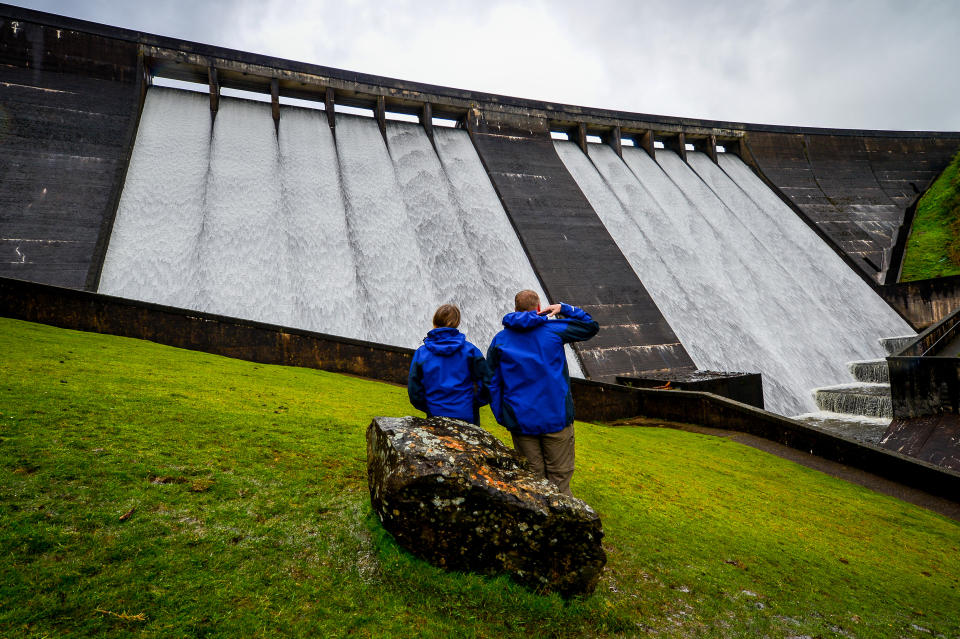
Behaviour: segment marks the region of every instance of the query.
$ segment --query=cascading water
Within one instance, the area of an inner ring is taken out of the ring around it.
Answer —
[[[214,122],[200,243],[200,298],[205,310],[219,314],[291,326],[293,303],[288,267],[288,244],[286,222],[281,211],[281,187],[278,146],[269,104],[233,99],[223,99]]]
[[[847,363],[848,369],[855,380],[862,382],[872,383],[889,384],[889,370],[888,365],[885,359],[877,359],[875,360],[856,361]]]
[[[440,129],[435,132],[436,151],[420,126],[390,122],[387,145],[374,119],[338,114],[335,136],[322,112],[283,106],[277,131],[268,104],[223,98],[214,121],[204,95],[155,87],[148,94],[101,280],[100,292],[130,298],[415,348],[429,329],[432,314],[438,304],[450,301],[461,306],[467,337],[484,350],[499,329],[502,315],[512,310],[513,293],[529,287],[545,296],[465,131]],[[571,375],[583,375],[568,349]]]
[[[295,305],[293,325],[323,332],[368,340],[362,316],[362,295],[357,273],[356,252],[350,241],[351,234],[342,197],[336,149],[324,112],[309,109],[285,108],[279,124],[279,141],[281,168],[281,186],[284,216],[288,224],[288,269]]]
[[[462,226],[462,214],[452,197],[452,189],[439,159],[422,127],[412,123],[388,122],[387,127],[387,140],[404,203],[412,215],[413,231],[424,259],[422,266],[434,286],[435,295],[430,298],[431,309],[445,302],[457,304],[461,308],[462,319],[461,330],[471,339],[486,345],[492,336],[488,327],[495,326],[498,319],[497,306],[491,307],[491,302],[503,302],[495,299],[493,289],[482,279],[477,262],[476,250],[465,237]],[[417,318],[421,330],[429,316]]]
[[[412,347],[422,339],[424,324],[435,309],[436,289],[423,269],[424,262],[416,235],[415,211],[408,214],[388,151],[375,120],[358,116],[338,115],[336,129],[336,145],[341,168],[347,213],[355,244],[355,254],[359,276],[365,292],[364,316],[368,335],[386,343]]]
[[[606,145],[590,145],[588,158],[571,142],[555,142],[558,153],[699,367],[724,370],[758,371],[763,373],[765,403],[770,410],[789,415],[815,410],[809,389],[847,379],[845,362],[878,355],[877,337],[911,332],[909,327],[736,158],[723,154],[719,168],[701,153],[688,153],[689,166],[674,153],[658,149],[656,163],[641,149],[624,147],[622,160]]]
[[[847,384],[836,385],[820,389],[814,389],[813,394],[819,410],[834,414],[861,416],[890,419],[893,415],[892,404],[889,384],[856,382]]]
[[[156,87],[151,89],[143,111],[101,276],[99,291],[116,296],[194,309],[203,307],[199,301],[199,239],[203,218],[203,204],[209,158],[211,119],[208,96]]]

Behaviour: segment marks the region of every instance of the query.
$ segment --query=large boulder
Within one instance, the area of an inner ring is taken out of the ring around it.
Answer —
[[[552,483],[535,477],[521,457],[482,428],[461,421],[444,418],[379,418],[374,419],[367,431],[367,470],[372,506],[386,529],[410,552],[441,568],[491,574],[508,573],[514,580],[539,592],[556,592],[565,597],[592,593],[607,559],[601,545],[603,533],[599,517],[584,501],[561,494]]]

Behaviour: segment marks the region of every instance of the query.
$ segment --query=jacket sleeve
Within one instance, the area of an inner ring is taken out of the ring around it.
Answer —
[[[582,309],[561,302],[561,314],[567,319],[565,328],[560,334],[563,343],[568,343],[588,340],[597,334],[599,330],[599,324],[593,320],[591,316]]]
[[[427,413],[427,408],[423,380],[422,365],[419,360],[418,353],[415,353],[408,376],[408,395],[410,403],[417,409]]]
[[[470,355],[470,362],[471,374],[473,379],[477,385],[477,393],[475,397],[475,402],[476,406],[483,406],[490,403],[490,396],[491,372],[487,363],[479,349],[474,348],[474,352]]]

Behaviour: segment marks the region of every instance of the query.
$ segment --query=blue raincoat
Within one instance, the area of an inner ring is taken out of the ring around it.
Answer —
[[[480,350],[466,339],[456,328],[442,327],[429,331],[422,346],[415,352],[408,378],[408,395],[412,405],[429,416],[443,416],[479,424],[479,407],[489,403],[489,393],[490,371]]]
[[[550,320],[532,310],[507,314],[502,321],[504,329],[495,336],[486,355],[492,373],[491,392],[491,408],[498,422],[512,432],[525,435],[541,435],[560,431],[574,422],[574,410],[563,344],[590,339],[599,331],[599,325],[582,309],[562,303],[560,312],[564,317]]]

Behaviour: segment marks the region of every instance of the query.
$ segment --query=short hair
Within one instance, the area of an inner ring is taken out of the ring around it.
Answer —
[[[540,303],[540,299],[538,294],[535,291],[527,289],[517,293],[515,297],[515,311],[529,311],[536,310]]]
[[[461,316],[459,308],[455,305],[451,304],[444,304],[437,309],[433,317],[433,325],[438,328],[443,327],[449,327],[456,328],[460,325]]]

